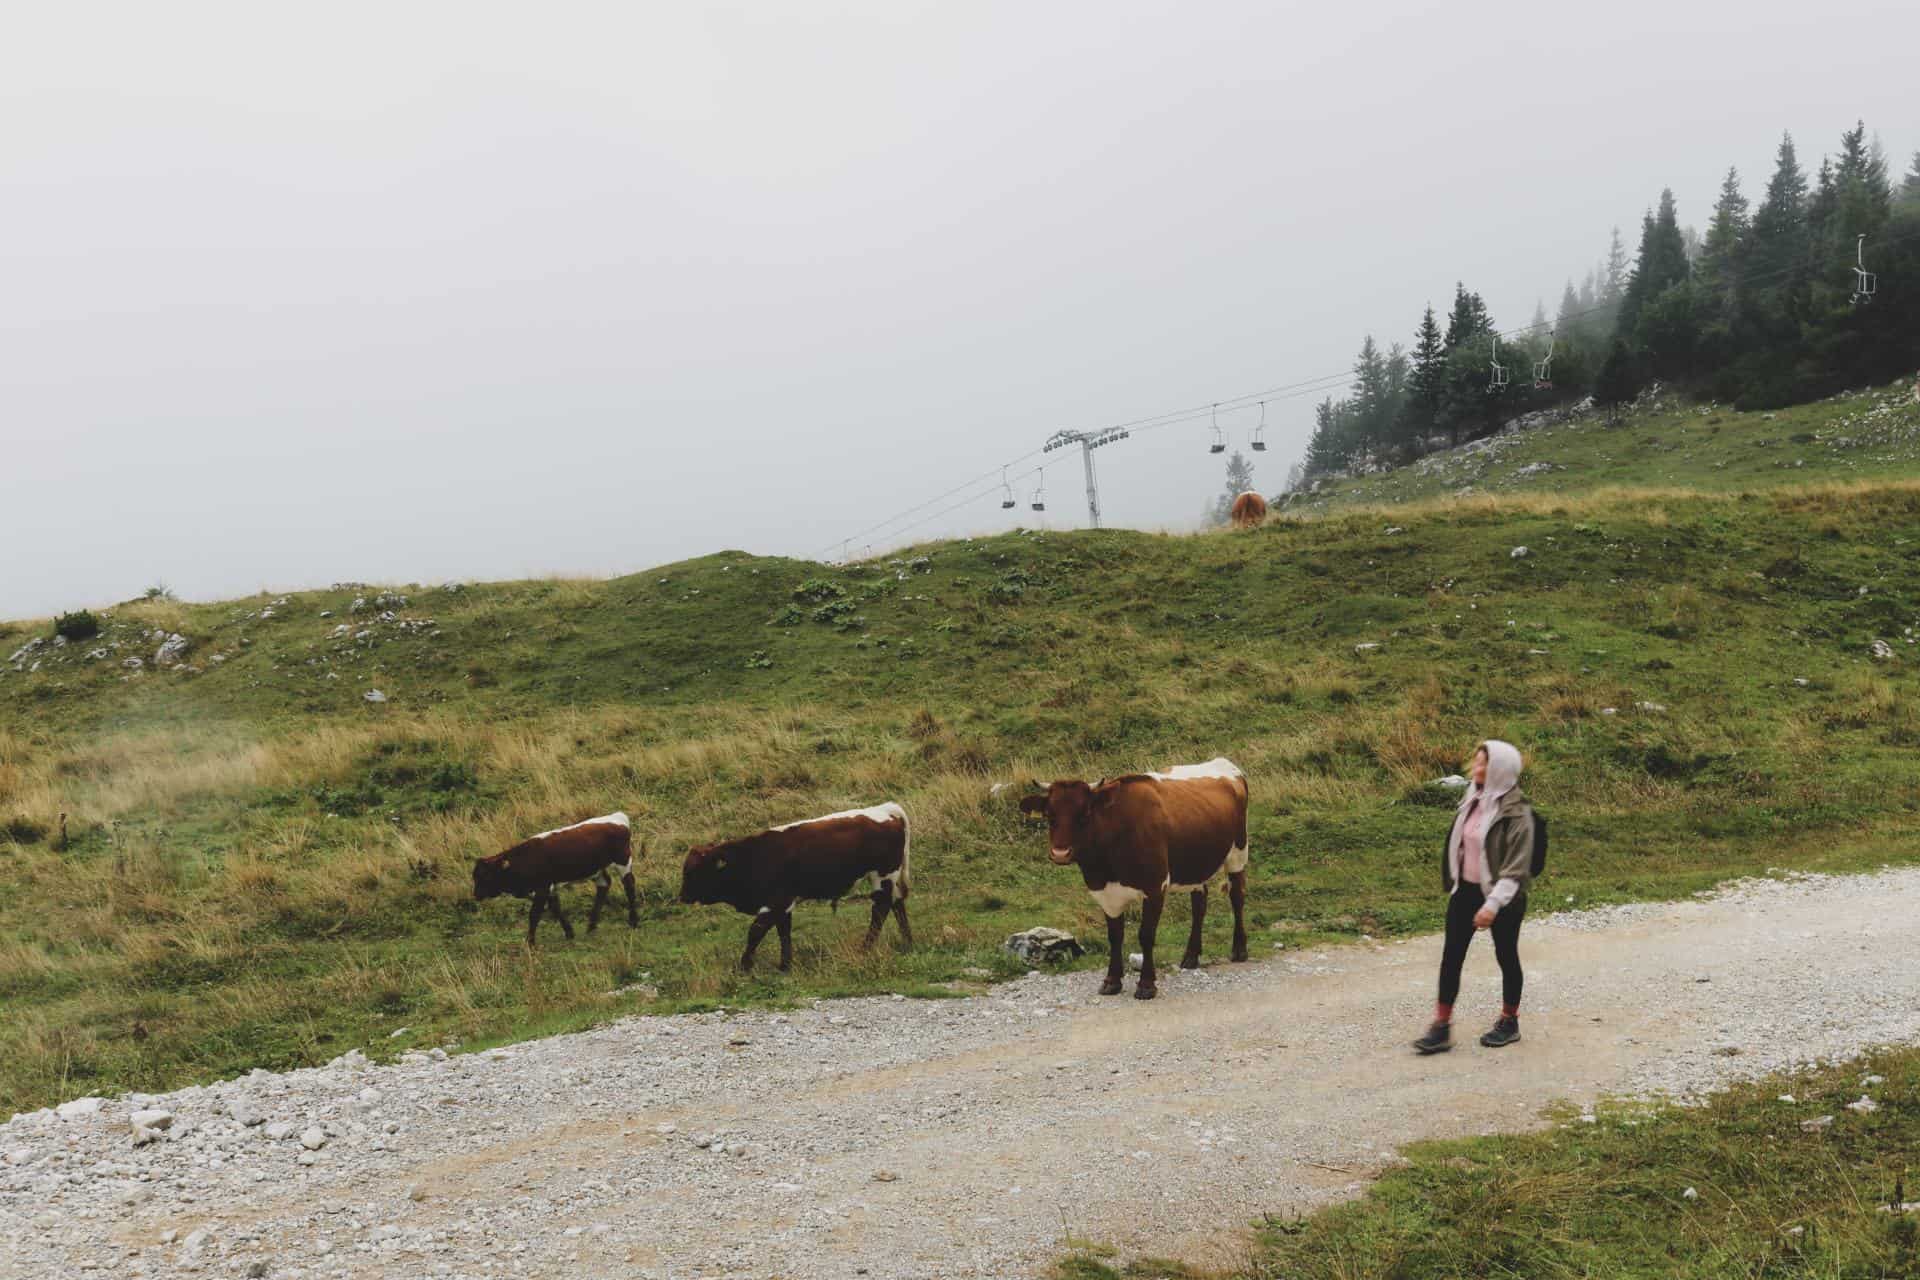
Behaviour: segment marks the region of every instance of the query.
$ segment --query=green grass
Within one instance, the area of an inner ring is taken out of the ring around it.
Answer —
[[[1439,926],[1434,849],[1452,799],[1426,786],[1491,734],[1523,746],[1531,792],[1555,820],[1554,903],[1674,896],[1768,867],[1847,870],[1912,858],[1920,823],[1911,765],[1920,730],[1913,638],[1920,616],[1920,484],[1885,484],[1708,495],[1528,495],[1274,523],[1256,532],[1179,538],[1125,532],[1009,533],[842,568],[728,552],[607,582],[539,581],[418,589],[383,622],[347,588],[200,606],[159,599],[100,609],[101,635],[0,667],[0,1114],[95,1090],[145,1089],[457,1038],[468,1045],[580,1026],[617,1015],[878,991],[941,993],[979,967],[1004,977],[1003,936],[1041,922],[1077,929],[1103,963],[1098,915],[1073,874],[1047,865],[1040,835],[986,793],[992,780],[1108,773],[1228,753],[1253,781],[1250,923],[1268,943],[1419,932]],[[745,918],[671,901],[690,844],[884,797],[903,801],[915,818],[915,952],[857,952],[865,912],[802,908],[792,975],[734,973]],[[537,952],[524,948],[522,904],[470,902],[470,860],[547,826],[625,808],[644,841],[642,929],[613,918],[571,945],[547,922]],[[186,671],[153,669],[156,629],[190,637]],[[0,656],[52,630],[44,621],[0,624]],[[1228,912],[1209,913],[1209,955],[1224,955]]]
[[[1695,1107],[1604,1104],[1589,1123],[1565,1110],[1550,1129],[1525,1135],[1415,1144],[1404,1150],[1408,1163],[1383,1176],[1364,1198],[1296,1220],[1268,1221],[1252,1263],[1208,1280],[1453,1280],[1460,1277],[1524,1277],[1541,1280],[1599,1277],[1687,1277],[1691,1280],[1839,1277],[1884,1280],[1920,1274],[1920,1212],[1883,1213],[1882,1205],[1920,1200],[1915,1154],[1920,1151],[1920,1049],[1878,1053],[1858,1062],[1737,1087]],[[1057,1266],[1058,1280],[1199,1280],[1201,1273],[1154,1260],[1117,1265],[1110,1250],[1077,1250]],[[1846,1109],[1864,1093],[1880,1104],[1871,1114]],[[1833,1116],[1825,1130],[1803,1130],[1803,1121]]]
[[[1738,412],[1726,406],[1692,404],[1677,396],[1655,396],[1637,411],[1612,414],[1597,409],[1568,414],[1543,425],[1457,451],[1448,451],[1381,475],[1325,481],[1317,492],[1296,496],[1284,510],[1316,513],[1345,507],[1422,502],[1456,495],[1517,492],[1584,493],[1606,487],[1723,492],[1817,482],[1845,482],[1912,476],[1920,462],[1920,406],[1914,402],[1911,381],[1904,379],[1889,386],[1842,394],[1820,402],[1768,411]],[[1545,464],[1553,469],[1521,474]]]

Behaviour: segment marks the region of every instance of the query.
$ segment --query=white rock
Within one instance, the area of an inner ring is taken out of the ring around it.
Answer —
[[[1524,558],[1530,555],[1530,549],[1525,546],[1515,546],[1510,552],[1510,557],[1515,559]]]
[[[170,1129],[174,1119],[172,1112],[162,1109],[144,1109],[133,1112],[129,1119],[135,1128]]]
[[[190,1254],[198,1252],[212,1241],[213,1237],[209,1231],[203,1228],[189,1233],[181,1242],[181,1246],[184,1251]]]
[[[1693,1187],[1689,1186],[1683,1191],[1682,1195],[1683,1199],[1690,1200],[1696,1200],[1698,1197],[1698,1191]]]
[[[1888,660],[1894,657],[1895,650],[1884,640],[1875,639],[1870,646],[1870,656],[1876,660]]]
[[[382,690],[372,689],[363,694],[364,700],[369,703],[384,703],[389,700]]]
[[[318,1158],[316,1153],[309,1150],[303,1150],[296,1156],[296,1164],[303,1166],[312,1166],[317,1164]]]
[[[1654,714],[1664,713],[1667,709],[1666,705],[1651,701],[1640,701],[1635,703],[1635,709],[1642,712]]]
[[[1869,1096],[1863,1095],[1859,1099],[1846,1105],[1848,1110],[1863,1114],[1869,1114],[1875,1112],[1879,1109],[1879,1104]]]
[[[155,665],[163,667],[170,666],[180,661],[187,651],[190,643],[184,636],[176,633],[168,635],[155,653],[153,660]]]
[[[725,1151],[727,1155],[738,1157],[746,1155],[748,1148],[744,1143],[738,1142],[726,1144]]]
[[[301,1134],[300,1141],[303,1147],[310,1151],[316,1151],[324,1147],[328,1141],[327,1135],[318,1127],[310,1127]]]
[[[295,1127],[292,1123],[281,1121],[266,1125],[263,1132],[268,1139],[276,1141],[284,1140],[295,1132]]]
[[[35,1156],[32,1149],[23,1146],[7,1149],[1,1157],[6,1165],[16,1167],[23,1166],[31,1162]]]
[[[1813,1132],[1823,1130],[1830,1127],[1834,1123],[1834,1118],[1831,1114],[1801,1122],[1801,1127],[1803,1131]]]
[[[1453,774],[1434,780],[1433,785],[1452,790],[1462,790],[1470,785],[1469,780],[1461,775]]]
[[[57,1115],[63,1120],[74,1120],[92,1116],[98,1113],[104,1105],[106,1100],[96,1096],[88,1096],[60,1104],[56,1109]]]

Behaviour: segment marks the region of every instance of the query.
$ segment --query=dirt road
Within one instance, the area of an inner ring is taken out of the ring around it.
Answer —
[[[1098,974],[1038,975],[962,1001],[836,1001],[798,1012],[630,1019],[601,1030],[478,1054],[255,1076],[145,1102],[175,1115],[165,1140],[132,1146],[125,1099],[73,1120],[40,1113],[0,1128],[0,1152],[29,1152],[0,1170],[0,1276],[167,1273],[187,1263],[210,1275],[331,1276],[982,1277],[1036,1275],[1072,1235],[1140,1251],[1216,1262],[1235,1255],[1257,1215],[1301,1211],[1354,1192],[1407,1140],[1527,1127],[1547,1102],[1644,1089],[1688,1090],[1920,1034],[1920,869],[1854,879],[1746,882],[1708,900],[1572,914],[1527,924],[1523,1042],[1494,1053],[1472,1042],[1497,1002],[1498,976],[1484,938],[1469,960],[1457,1050],[1422,1060],[1405,1049],[1429,1011],[1438,939],[1277,954],[1258,963],[1164,972],[1157,1002],[1095,997]]]

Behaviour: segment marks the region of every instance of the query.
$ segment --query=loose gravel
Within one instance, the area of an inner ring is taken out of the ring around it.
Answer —
[[[1097,998],[1098,974],[1039,974],[953,1001],[842,1000],[784,1014],[763,1011],[625,1019],[606,1028],[472,1054],[416,1051],[378,1067],[354,1051],[323,1068],[248,1076],[162,1095],[76,1101],[0,1125],[0,1276],[465,1277],[531,1276],[984,1278],[1039,1274],[1070,1235],[1204,1263],[1231,1260],[1259,1213],[1305,1211],[1356,1192],[1410,1140],[1535,1126],[1545,1103],[1614,1093],[1691,1095],[1734,1080],[1920,1039],[1920,868],[1847,879],[1795,876],[1739,883],[1689,902],[1567,912],[1526,925],[1528,986],[1521,1044],[1494,1053],[1474,1046],[1469,1008],[1492,1014],[1499,987],[1489,945],[1474,947],[1453,1054],[1421,1059],[1406,1050],[1428,1013],[1438,940],[1280,951],[1263,963],[1162,971],[1159,1001]],[[1550,880],[1535,894],[1537,914],[1552,900]]]

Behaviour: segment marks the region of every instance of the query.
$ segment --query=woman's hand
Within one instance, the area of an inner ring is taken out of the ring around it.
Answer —
[[[1476,930],[1487,930],[1494,921],[1497,913],[1493,907],[1489,905],[1479,909],[1474,918],[1474,923]]]

